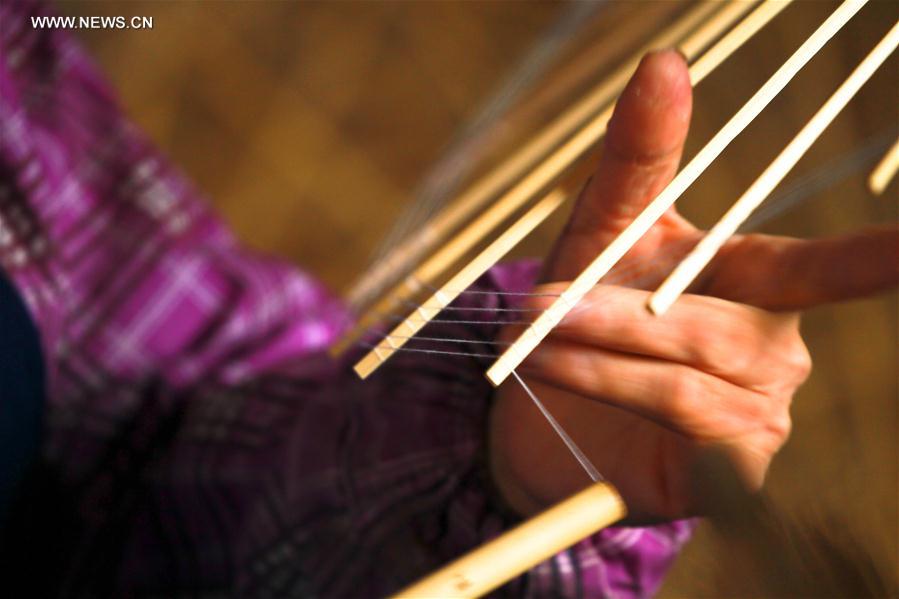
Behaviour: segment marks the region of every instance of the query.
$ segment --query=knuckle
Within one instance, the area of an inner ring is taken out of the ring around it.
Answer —
[[[766,440],[760,444],[760,448],[764,449],[764,453],[773,456],[786,442],[792,430],[792,421],[788,401],[781,401],[775,397],[765,402],[766,408],[764,412],[757,421],[758,429]]]
[[[719,372],[726,372],[735,375],[743,375],[754,370],[757,366],[758,360],[758,355],[754,347],[737,336],[733,336],[729,343],[727,352],[719,352],[716,366]]]
[[[741,373],[752,368],[755,361],[753,354],[754,342],[753,330],[749,329],[741,315],[729,312],[718,315],[710,315],[706,321],[698,323],[693,328],[690,339],[695,359],[707,370],[714,373]]]
[[[683,421],[694,418],[700,392],[700,386],[695,372],[690,368],[683,366],[676,366],[667,380],[666,403],[668,415],[673,421]]]
[[[605,329],[611,324],[609,316],[610,311],[607,305],[606,306],[597,293],[594,293],[587,296],[572,309],[572,313],[577,314],[583,312],[588,319],[590,326],[599,329]]]
[[[801,382],[805,381],[811,372],[812,368],[812,359],[807,347],[797,332],[788,342],[785,347],[783,360],[785,365],[794,376],[796,381]]]
[[[778,442],[778,448],[784,444],[789,437],[792,430],[792,420],[788,410],[782,409],[776,416],[770,420],[768,428]]]
[[[715,368],[720,361],[721,334],[715,327],[698,325],[693,327],[688,335],[688,342],[690,346],[692,357],[695,362],[707,367]]]

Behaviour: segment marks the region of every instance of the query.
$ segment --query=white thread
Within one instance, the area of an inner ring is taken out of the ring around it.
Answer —
[[[599,482],[605,480],[590,460],[581,450],[560,424],[556,420],[534,393],[518,374],[514,368],[511,373],[529,396],[546,419],[590,478],[595,482]]]

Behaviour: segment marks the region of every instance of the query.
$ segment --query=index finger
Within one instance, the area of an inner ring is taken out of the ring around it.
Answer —
[[[548,260],[546,273],[550,280],[571,280],[666,186],[676,172],[689,126],[692,104],[692,90],[686,62],[676,50],[652,52],[645,56],[619,99],[609,126],[602,157],[595,174],[581,193],[568,224]]]

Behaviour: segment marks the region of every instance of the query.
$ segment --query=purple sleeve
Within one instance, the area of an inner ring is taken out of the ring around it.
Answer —
[[[240,248],[192,186],[126,120],[83,51],[61,30],[33,28],[30,16],[50,14],[40,3],[7,1],[0,8],[0,263],[23,297],[39,327],[49,377],[43,460],[52,466],[76,516],[61,577],[69,594],[103,594],[102,589],[161,596],[180,591],[239,591],[243,596],[278,595],[373,596],[386,594],[515,524],[493,493],[484,460],[486,421],[492,392],[483,375],[488,358],[402,353],[364,383],[348,368],[355,356],[336,364],[321,352],[349,322],[344,307],[311,277],[284,263]],[[653,527],[609,529],[546,562],[505,589],[508,594],[635,597],[651,594],[690,530],[686,523]],[[459,351],[489,355],[498,324],[433,324],[429,332],[464,340]],[[526,290],[534,277],[532,263],[496,269],[478,284],[483,292]],[[460,320],[479,320],[485,307],[502,307],[505,295],[468,294],[458,304]]]

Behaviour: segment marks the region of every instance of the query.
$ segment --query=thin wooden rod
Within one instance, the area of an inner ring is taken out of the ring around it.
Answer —
[[[747,15],[758,2],[743,0],[736,0],[723,3],[723,8],[703,22],[688,35],[680,37],[677,47],[690,61],[698,56],[726,31]],[[621,83],[626,84],[644,54],[649,50],[668,47],[674,43],[660,38],[643,47],[630,61],[627,79]]]
[[[475,258],[427,299],[385,337],[389,347],[375,347],[353,367],[360,378],[365,379],[411,338],[444,308],[454,300],[462,290],[466,289],[558,208],[567,196],[559,191],[553,191],[544,198],[507,229]]]
[[[723,7],[717,2],[702,2],[674,23],[671,27],[644,46],[626,63],[598,85],[585,97],[549,125],[540,133],[467,190],[408,240],[394,249],[365,276],[348,294],[348,301],[358,312],[377,302],[379,290],[397,278],[395,273],[406,273],[412,270],[413,264],[441,243],[468,219],[481,210],[501,192],[523,176],[526,171],[547,154],[587,120],[598,112],[617,96],[638,64],[640,58],[648,49],[671,46],[679,41],[715,11],[720,11],[711,21],[712,27],[704,27],[686,43],[692,52],[698,52],[752,7],[750,3],[742,2],[729,3]]]
[[[871,76],[895,49],[899,43],[899,23],[897,23],[875,47],[775,159],[703,238],[691,252],[673,271],[650,298],[648,304],[651,311],[657,315],[663,315],[673,304],[737,230],[783,179]]]
[[[894,178],[899,167],[899,138],[896,143],[890,148],[871,173],[868,179],[868,186],[870,191],[875,195],[881,195],[889,185],[890,181]]]
[[[749,100],[643,211],[585,269],[547,310],[540,315],[500,357],[487,372],[487,378],[497,386],[509,375],[564,317],[639,240],[745,127],[750,123],[837,31],[865,4],[868,0],[846,0],[825,21]],[[705,68],[704,61],[700,60],[696,64]]]
[[[444,598],[465,599],[481,597],[536,565],[592,534],[624,518],[627,510],[617,491],[607,482],[599,482],[592,485],[467,554],[394,595],[398,599]]]
[[[451,242],[429,258],[360,316],[355,325],[330,350],[332,355],[339,355],[359,339],[372,326],[397,305],[420,292],[423,284],[430,285],[457,260],[474,246],[496,226],[528,202],[550,183],[555,182],[568,166],[586,153],[589,148],[602,138],[614,108],[610,100],[604,111],[592,120],[593,129],[579,140],[572,159],[570,154],[551,163],[547,172],[546,162],[541,166],[545,169],[540,176],[542,183],[534,184],[534,178],[530,177],[500,197],[497,202],[471,223]],[[792,0],[767,0],[715,44],[714,48],[703,55],[697,63],[696,76],[690,76],[695,86],[730,54],[788,5]],[[682,45],[689,60],[725,29],[744,12],[749,3],[735,2],[726,5],[726,9],[686,39]],[[629,65],[630,71],[621,70],[619,85],[615,91],[620,91],[636,67],[639,57],[635,56]]]

